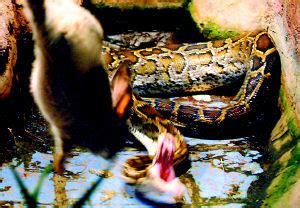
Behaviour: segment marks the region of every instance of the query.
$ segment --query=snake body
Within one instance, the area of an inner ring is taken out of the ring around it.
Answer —
[[[261,107],[260,105],[267,100],[274,85],[273,84],[274,80],[278,79],[278,66],[280,66],[278,53],[267,33],[264,32],[257,35],[254,42],[249,63],[250,67],[246,73],[245,78],[240,89],[234,97],[225,101],[222,101],[222,106],[205,103],[197,105],[182,105],[181,103],[173,101],[169,99],[155,98],[144,98],[144,101],[146,101],[181,129],[184,129],[184,132],[193,131],[193,134],[198,134],[199,132],[212,127],[228,127],[232,129],[233,126],[238,126],[243,119],[247,123],[247,115],[251,112]]]
[[[137,93],[133,93],[133,97],[128,122],[129,131],[146,146],[149,155],[131,157],[124,164],[123,176],[127,182],[133,184],[142,183],[146,177],[157,149],[156,140],[159,134],[166,132],[174,135],[176,147],[174,162],[175,166],[188,158],[188,149],[183,137],[176,127],[188,129],[196,131],[203,126],[223,126],[227,124],[236,124],[257,106],[271,87],[272,82],[271,75],[278,64],[278,54],[267,32],[248,33],[240,39],[228,39],[224,41],[216,41],[204,43],[186,44],[164,47],[156,47],[144,49],[116,51],[105,47],[103,52],[109,75],[112,76],[123,61],[128,61],[131,72],[131,79],[134,89]],[[140,98],[138,94],[143,95],[180,94],[194,92],[200,92],[213,89],[236,81],[245,76],[244,81],[240,89],[232,99],[223,99],[223,107],[210,106],[206,103],[196,106],[186,106],[169,99],[157,98]]]
[[[103,55],[107,63],[108,74],[112,76],[118,68],[121,63],[126,60],[130,64],[132,85],[134,90],[142,96],[173,95],[185,94],[189,92],[201,92],[206,91],[235,82],[241,79],[250,67],[250,58],[253,52],[252,48],[256,40],[256,33],[249,33],[241,38],[211,41],[203,43],[181,44],[168,44],[170,45],[134,50],[123,50],[119,51],[108,47],[104,47]]]
[[[160,134],[165,133],[169,133],[173,135],[175,139],[175,143],[174,164],[175,167],[181,163],[188,158],[188,149],[183,136],[182,135],[179,130],[177,130],[170,120],[166,119],[151,106],[135,93],[134,92],[132,99],[132,106],[130,110],[130,114],[129,118],[127,122],[128,124],[129,130],[146,148],[148,152],[148,155],[141,155],[129,158],[124,165],[123,173],[123,177],[127,182],[131,184],[135,184],[142,183],[146,178],[148,170],[151,166],[152,162],[157,150],[157,139]]]

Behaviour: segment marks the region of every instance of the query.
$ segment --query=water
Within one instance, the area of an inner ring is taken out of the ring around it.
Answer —
[[[242,207],[253,203],[252,197],[249,197],[249,191],[252,185],[264,171],[262,161],[263,154],[260,149],[255,147],[252,143],[253,138],[246,138],[229,139],[225,140],[210,140],[191,138],[186,138],[187,143],[190,145],[190,166],[179,178],[186,188],[182,203],[186,205],[217,207]],[[69,205],[80,198],[84,193],[99,177],[89,172],[91,168],[102,170],[106,169],[111,162],[106,160],[101,157],[78,148],[72,151],[72,153],[66,164],[66,173],[62,176],[52,173],[46,179],[40,192],[39,201],[41,205],[50,206],[55,205],[61,207]],[[51,143],[46,144],[47,148],[40,142],[27,140],[17,137],[10,148],[15,150],[14,155],[10,159],[3,163],[0,169],[0,201],[1,205],[7,204],[18,206],[23,204],[23,199],[19,188],[9,167],[13,165],[29,190],[33,191],[35,187],[43,169],[53,161],[51,148]],[[132,148],[118,153],[113,163],[109,177],[104,179],[92,196],[88,203],[89,206],[107,206],[124,207],[136,206],[140,207],[147,206],[167,206],[176,202],[173,197],[154,192],[146,191],[141,187],[130,186],[126,184],[120,176],[123,163],[128,157],[139,154],[146,154],[142,151],[134,150]],[[26,152],[21,148],[26,148]]]
[[[181,204],[205,207],[237,208],[255,204],[257,200],[255,191],[259,189],[257,182],[264,172],[264,153],[261,146],[253,141],[262,140],[266,138],[254,138],[250,136],[241,138],[212,140],[193,138],[186,138],[190,151],[190,166],[183,171],[179,178],[186,188]],[[94,192],[87,204],[89,206],[140,207],[157,206],[167,207],[179,201],[170,196],[148,190],[143,187],[128,186],[120,176],[122,169],[122,165],[127,158],[139,154],[145,154],[145,152],[126,148],[117,154],[114,161],[108,161],[87,151],[78,148],[73,150],[70,157],[66,163],[66,172],[61,176],[53,173],[49,174],[42,187],[38,200],[41,206],[50,206],[65,207],[78,200],[99,177],[89,172],[91,168],[103,170],[112,164],[109,177],[104,179]],[[22,206],[24,202],[20,189],[10,169],[13,165],[26,186],[32,193],[44,168],[53,162],[52,149],[53,145],[47,133],[47,126],[39,113],[35,109],[26,122],[26,130],[32,134],[28,134],[24,137],[20,137],[13,130],[9,128],[7,137],[1,139],[2,143],[0,147],[0,206],[7,205]]]

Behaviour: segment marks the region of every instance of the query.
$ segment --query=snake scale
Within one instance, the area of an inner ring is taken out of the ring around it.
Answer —
[[[149,155],[131,157],[124,163],[123,176],[128,183],[135,184],[142,183],[146,177],[157,149],[156,140],[159,134],[166,132],[174,135],[176,150],[174,156],[174,166],[188,158],[188,151],[187,146],[180,132],[176,127],[196,130],[203,125],[208,126],[212,125],[221,126],[227,123],[234,124],[244,117],[258,105],[258,99],[262,99],[271,86],[273,70],[278,66],[278,53],[272,41],[266,31],[249,33],[238,38],[200,43],[170,45],[134,50],[122,50],[118,51],[107,47],[103,48],[103,55],[107,65],[107,71],[110,77],[114,75],[120,64],[125,61],[129,64],[132,86],[134,90],[130,114],[127,124],[131,133],[146,146]],[[187,106],[169,99],[159,98],[141,98],[140,96],[182,95],[186,93],[196,93],[210,90],[233,83],[244,78],[241,88],[232,99],[223,100],[223,107],[213,106],[206,103],[193,106]]]
[[[132,85],[134,90],[138,92],[140,96],[153,96],[170,94],[174,95],[185,94],[188,92],[196,92],[207,91],[222,86],[227,85],[240,79],[244,76],[245,72],[250,68],[250,58],[253,52],[252,47],[256,41],[253,33],[249,33],[241,38],[213,41],[203,43],[183,44],[170,44],[163,47],[161,46],[136,50],[116,50],[106,47],[104,53],[104,57],[107,63],[107,67],[110,77],[114,74],[121,63],[125,60],[130,63]]]

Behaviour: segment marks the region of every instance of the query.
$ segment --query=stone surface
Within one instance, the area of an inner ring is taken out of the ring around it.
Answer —
[[[16,40],[17,32],[18,22],[16,21],[15,14],[16,9],[14,4],[9,0],[3,0],[0,4],[0,100],[8,97],[10,93],[12,86],[14,72],[13,71],[16,63],[17,57],[17,38]]]
[[[294,119],[293,115],[293,111],[289,110],[287,105],[285,102],[285,96],[281,94],[281,99],[283,99],[283,113],[281,118],[275,127],[272,133],[272,136],[270,140],[270,151],[273,155],[273,162],[269,171],[269,174],[274,176],[270,183],[266,192],[267,196],[264,202],[263,207],[298,207],[300,198],[299,200],[300,164],[300,138],[298,133],[299,129],[295,129]],[[285,126],[288,128],[281,128]]]
[[[263,29],[263,24],[262,24],[266,8],[266,0],[229,0],[225,1],[219,0],[192,0],[189,5],[189,9],[194,20],[196,24],[205,37],[211,39],[215,39],[231,37],[244,32],[251,31],[259,30]]]
[[[300,171],[299,169],[292,174],[286,174],[291,172],[292,168],[288,168],[283,172],[279,173],[279,175],[275,178],[273,180],[267,191],[267,196],[269,199],[265,201],[265,202],[262,207],[283,208],[298,208],[300,203],[299,193],[300,184],[300,180],[298,180],[300,176]],[[284,187],[283,185],[284,182]]]
[[[29,41],[27,36],[31,37],[29,25],[24,16],[23,11],[23,5],[22,7],[23,0],[2,0],[0,3],[0,100],[3,100],[9,97],[13,84],[13,79],[17,76],[15,68],[18,60],[17,55],[20,52],[18,48],[19,45],[24,45],[24,42]]]
[[[278,50],[280,54],[282,70],[282,88],[286,93],[286,97],[288,102],[290,106],[290,110],[294,111],[295,121],[295,125],[300,129],[300,121],[299,123],[300,115],[300,66],[299,51],[300,47],[299,36],[299,17],[297,20],[297,13],[299,15],[299,6],[296,0],[268,0],[268,7],[267,12],[265,18],[264,26],[268,31],[272,37]]]

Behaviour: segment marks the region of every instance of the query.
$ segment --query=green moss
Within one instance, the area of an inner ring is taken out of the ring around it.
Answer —
[[[270,192],[271,193],[269,197],[265,200],[264,204],[270,207],[272,207],[281,199],[284,194],[288,192],[293,184],[297,181],[299,177],[300,165],[299,160],[300,162],[300,145],[299,141],[298,143],[293,151],[291,160],[289,162],[289,167],[288,167],[272,181],[276,183],[274,187]]]
[[[210,20],[201,20],[197,19],[196,15],[197,11],[195,9],[194,3],[193,1],[189,3],[188,8],[189,11],[191,16],[200,32],[201,33],[202,33],[204,37],[210,40],[224,39],[237,36],[241,34],[240,33],[236,31],[228,29],[226,29],[220,26],[214,22]]]
[[[238,32],[226,29],[221,29],[221,27],[215,23],[211,21],[210,21],[205,24],[199,24],[199,28],[202,32],[204,36],[205,37],[210,40],[223,39],[229,38],[231,37],[238,36],[239,34]]]
[[[283,150],[292,149],[291,156],[285,168],[280,163],[276,162],[281,155],[275,155],[275,159],[270,172],[274,177],[269,192],[269,196],[265,199],[264,204],[265,207],[275,207],[280,202],[287,199],[283,198],[285,194],[289,191],[294,183],[299,180],[300,174],[300,131],[295,122],[295,113],[291,106],[288,99],[282,86],[280,89],[279,95],[281,99],[283,109],[283,113],[287,115],[288,121],[287,120],[288,129],[287,133],[291,135],[293,140],[287,144],[283,146]],[[280,150],[281,153],[286,151]],[[285,133],[283,136],[287,136]]]
[[[292,165],[296,165],[299,169],[300,165],[300,142],[298,142],[296,146],[295,144],[295,149],[293,151],[292,158],[289,160],[288,165],[288,166]]]
[[[287,114],[289,118],[288,119],[288,127],[291,134],[294,139],[300,140],[300,130],[297,126],[295,122],[295,112],[293,112],[287,99],[283,88],[281,86],[280,90],[279,95],[281,99],[284,112],[285,113]]]
[[[294,116],[290,118],[288,122],[288,127],[290,131],[290,132],[293,137],[294,138],[298,140],[300,140],[300,131],[298,127],[297,127],[294,118],[295,120]]]
[[[282,144],[283,145],[281,145],[279,150],[275,151],[272,152],[272,157],[275,158],[275,159],[274,159],[276,163],[276,159],[279,158],[283,154],[294,147],[297,143],[297,140],[293,138],[292,139],[292,140]],[[290,135],[290,132],[288,131],[286,131],[281,137],[276,140],[283,140]]]

